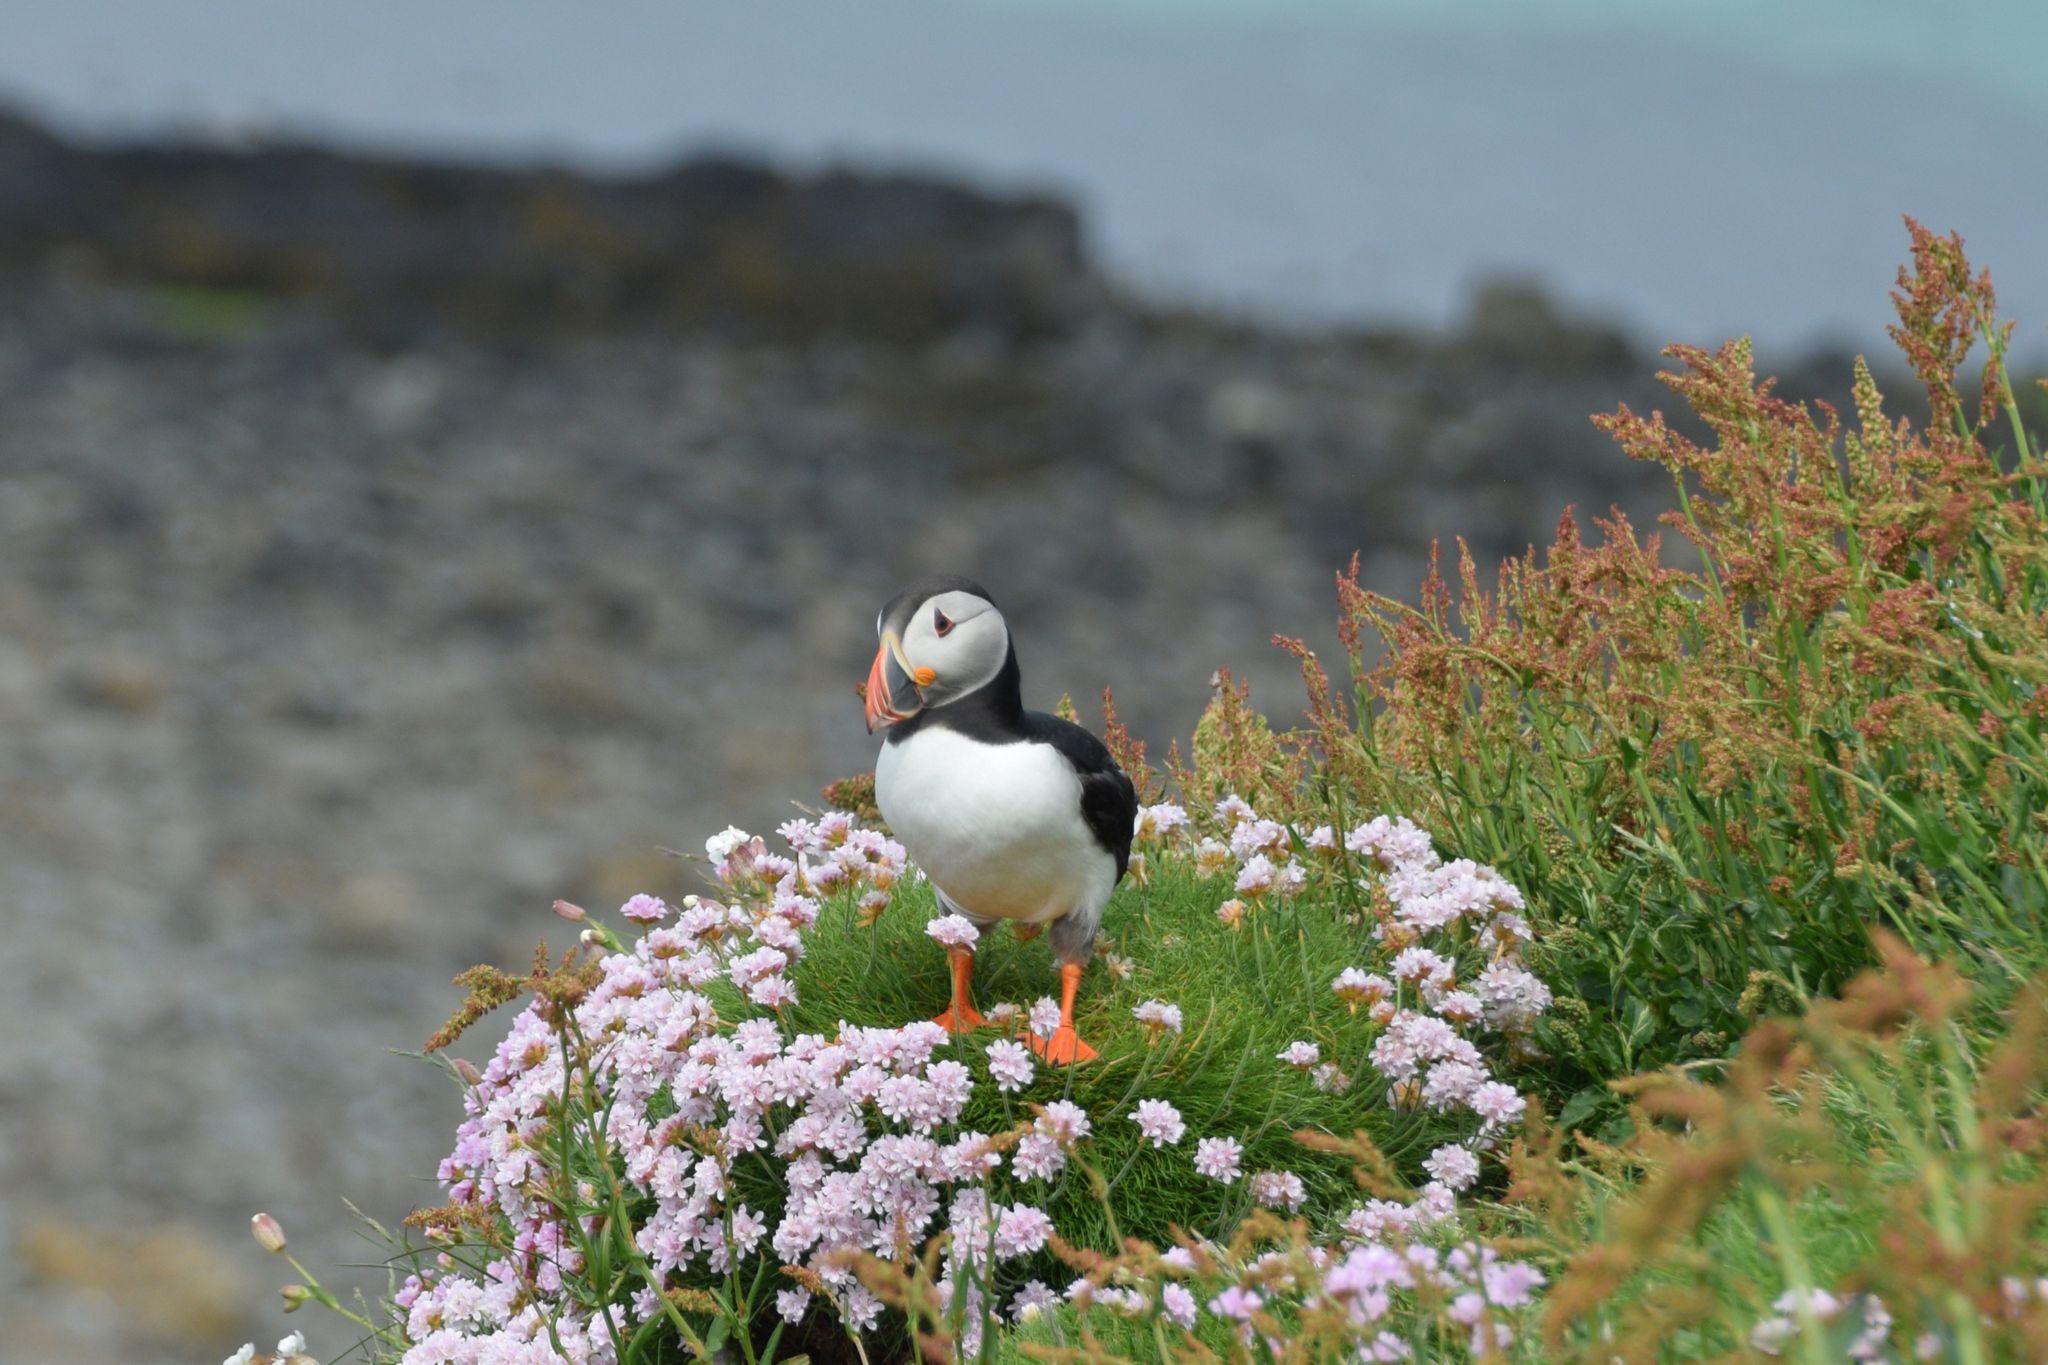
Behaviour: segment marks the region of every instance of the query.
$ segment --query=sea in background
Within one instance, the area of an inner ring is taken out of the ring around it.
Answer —
[[[181,134],[228,141],[283,134],[409,153],[637,169],[711,146],[765,154],[795,167],[838,162],[935,170],[992,185],[1046,185],[1078,201],[1107,270],[1146,294],[1298,325],[1366,318],[1441,326],[1481,277],[1520,272],[1651,341],[1707,341],[1748,330],[1765,346],[1881,345],[1885,286],[1902,251],[1901,212],[1965,232],[1975,256],[1993,266],[2030,354],[2048,342],[2048,253],[2039,248],[2048,159],[2048,94],[2037,60],[2048,47],[2048,6],[2023,0],[1928,5],[1897,0],[1741,0],[1705,5],[1497,0],[866,0],[862,4],[492,3],[482,0],[281,5],[269,0],[99,0],[92,4],[0,3],[0,96],[77,134]]]

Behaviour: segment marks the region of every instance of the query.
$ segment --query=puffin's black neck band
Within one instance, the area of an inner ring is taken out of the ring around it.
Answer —
[[[952,701],[922,710],[888,728],[887,743],[902,742],[926,726],[942,727],[988,743],[1019,742],[1025,737],[1024,710],[1021,698],[1021,673],[1013,642],[1007,646],[1004,665],[988,683]]]

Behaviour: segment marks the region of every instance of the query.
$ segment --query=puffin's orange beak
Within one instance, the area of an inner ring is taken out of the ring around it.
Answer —
[[[935,681],[936,673],[928,668],[912,668],[904,654],[899,636],[893,631],[884,633],[868,677],[865,689],[866,725],[870,733],[913,716],[924,704],[921,689]]]

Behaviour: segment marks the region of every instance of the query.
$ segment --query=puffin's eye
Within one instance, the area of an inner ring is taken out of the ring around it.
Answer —
[[[940,638],[948,635],[953,628],[955,623],[936,607],[934,607],[933,622],[935,632]]]

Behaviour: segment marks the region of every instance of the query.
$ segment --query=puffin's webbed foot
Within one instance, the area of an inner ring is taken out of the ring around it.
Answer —
[[[1050,1063],[1067,1064],[1090,1061],[1098,1057],[1098,1052],[1079,1038],[1077,1031],[1070,1024],[1059,1027],[1049,1038],[1042,1039],[1035,1034],[1029,1035],[1028,1044],[1040,1058]]]
[[[950,1033],[963,1034],[985,1027],[986,1019],[970,1004],[955,1004],[934,1017],[933,1021]]]
[[[1093,1060],[1100,1054],[1080,1039],[1073,1025],[1073,1005],[1084,964],[1077,962],[1068,962],[1061,965],[1062,994],[1059,1026],[1049,1038],[1041,1039],[1035,1034],[1027,1035],[1027,1043],[1036,1054],[1048,1062],[1068,1064]]]

